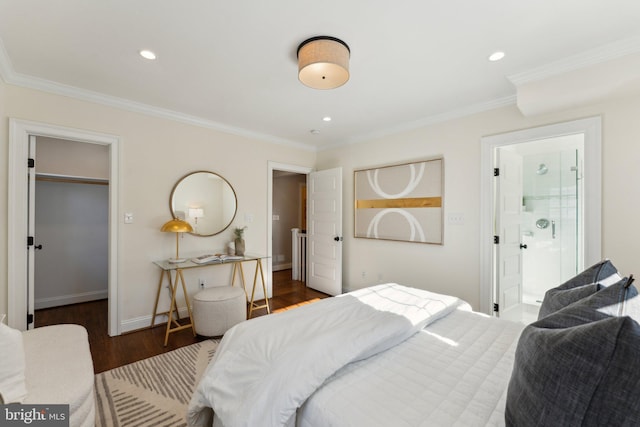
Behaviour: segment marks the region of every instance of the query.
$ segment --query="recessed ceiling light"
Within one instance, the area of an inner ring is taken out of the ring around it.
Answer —
[[[320,134],[320,131],[316,129],[312,129],[311,131],[310,129],[310,133],[315,135]]]
[[[141,50],[139,53],[143,58],[151,60],[155,60],[156,58],[156,54],[153,52],[149,50]]]
[[[332,118],[328,116],[324,116],[322,120],[326,122],[330,122],[332,119]]]
[[[490,55],[488,59],[491,61],[498,61],[504,58],[505,54],[505,53],[501,51],[497,51]]]

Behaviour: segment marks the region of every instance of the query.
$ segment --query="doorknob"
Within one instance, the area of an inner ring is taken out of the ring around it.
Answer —
[[[525,244],[520,244],[520,248],[523,249],[527,249],[527,245]]]
[[[33,247],[37,250],[41,250],[43,246],[42,245],[41,243],[40,245],[36,245]]]
[[[343,240],[342,237],[336,236],[335,238],[334,236],[334,241],[339,242],[337,241],[341,241]]]

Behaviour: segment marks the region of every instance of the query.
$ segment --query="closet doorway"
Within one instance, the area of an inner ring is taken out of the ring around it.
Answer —
[[[118,304],[118,191],[119,137],[112,135],[42,123],[9,118],[8,195],[9,204],[8,215],[8,263],[7,268],[8,290],[8,324],[16,329],[25,330],[33,327],[34,293],[34,279],[35,249],[37,237],[31,235],[35,228],[35,209],[30,209],[35,203],[35,186],[37,170],[37,159],[30,160],[35,154],[36,138],[44,137],[77,142],[84,146],[96,145],[105,147],[108,152],[108,211],[108,336],[120,335],[120,324]]]
[[[109,159],[108,146],[89,144],[46,137],[36,137],[37,160],[35,190],[35,225],[34,304],[35,310],[104,299],[108,298]]]

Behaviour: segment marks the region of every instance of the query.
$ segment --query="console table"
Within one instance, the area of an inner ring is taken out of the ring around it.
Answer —
[[[248,319],[252,316],[253,310],[263,308],[270,314],[270,310],[262,261],[265,256],[255,255],[246,255],[241,259],[218,260],[201,264],[188,260],[182,263],[170,263],[165,260],[153,262],[161,269],[151,326],[154,327],[156,316],[164,314],[168,316],[164,343],[166,347],[170,333],[190,328],[196,336],[190,303],[182,270],[197,268],[202,268],[228,264],[233,264],[231,286],[235,285],[236,277],[239,276],[249,307]],[[189,317],[189,323],[181,326],[176,300],[177,288],[180,281]],[[171,294],[171,303],[168,311],[157,313],[160,294],[166,276]],[[247,292],[243,264],[247,262],[256,262],[252,289],[250,298]],[[259,305],[254,301],[258,277],[261,281],[265,300],[264,305]],[[174,320],[174,312],[177,318]]]

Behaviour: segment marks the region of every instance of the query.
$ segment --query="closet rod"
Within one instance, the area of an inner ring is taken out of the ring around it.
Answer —
[[[61,177],[51,176],[46,176],[36,175],[36,181],[46,181],[53,182],[72,183],[87,184],[96,185],[109,185],[109,182],[104,180],[97,180],[82,178]]]

